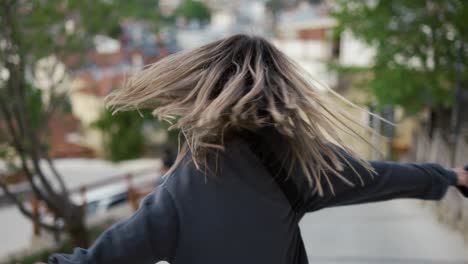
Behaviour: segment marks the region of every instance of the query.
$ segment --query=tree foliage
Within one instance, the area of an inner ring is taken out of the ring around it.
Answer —
[[[171,149],[171,151],[177,151],[178,139],[179,130],[175,129],[168,131],[169,126],[168,122],[156,120],[151,114],[151,110],[145,109],[136,112],[120,112],[113,115],[108,111],[102,112],[101,117],[90,125],[100,130],[104,136],[104,148],[106,156],[113,161],[119,161],[137,158],[141,157],[144,153],[147,141],[145,137],[144,128],[145,125],[150,125],[152,132],[161,131],[167,133],[167,139],[163,146],[157,146],[163,149]]]
[[[457,83],[467,79],[468,71],[464,70],[467,64],[468,24],[466,20],[468,13],[468,2],[463,0],[400,0],[384,1],[338,0],[333,16],[339,21],[338,34],[348,29],[356,37],[374,48],[376,52],[374,62],[368,69],[360,69],[370,74],[361,85],[370,89],[376,97],[378,105],[394,104],[402,106],[408,113],[416,113],[428,107],[432,109],[443,109],[451,106],[454,101]]]
[[[11,157],[12,153],[18,158],[12,160],[26,177],[32,191],[48,208],[57,217],[65,223],[63,227],[68,233],[74,245],[86,247],[88,240],[86,236],[83,211],[80,205],[75,204],[70,198],[69,191],[61,175],[56,169],[47,152],[47,129],[48,119],[54,112],[69,109],[67,102],[67,69],[63,66],[69,56],[79,54],[92,47],[92,39],[97,34],[110,35],[118,31],[119,21],[128,17],[137,16],[138,19],[157,20],[156,1],[145,0],[133,1],[116,0],[112,1],[102,0],[47,0],[2,0],[0,7],[0,135],[1,155]],[[0,171],[0,187],[26,217],[35,218],[29,207],[9,187],[3,178],[9,171]],[[39,219],[35,219],[39,225],[50,230],[63,229],[59,226],[54,226]],[[46,89],[37,87],[39,79],[48,81]],[[51,174],[46,174],[42,165],[44,161]],[[45,60],[49,61],[46,67],[41,66]]]
[[[201,1],[189,0],[184,0],[177,8],[174,13],[174,15],[178,16],[183,17],[189,20],[197,20],[201,22],[205,22],[210,21],[211,17],[211,12],[209,8],[203,3]]]
[[[104,135],[104,147],[107,157],[114,161],[118,161],[136,158],[140,157],[143,153],[145,139],[142,130],[143,125],[145,121],[148,121],[148,115],[144,115],[144,117],[139,116],[139,114],[135,112],[123,112],[112,115],[109,111],[104,111],[98,120],[93,123],[92,126],[98,128]]]

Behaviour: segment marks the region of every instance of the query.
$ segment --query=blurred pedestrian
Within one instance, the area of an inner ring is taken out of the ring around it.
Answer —
[[[161,174],[164,175],[171,167],[174,163],[175,162],[175,158],[172,151],[169,147],[165,147],[163,152],[162,159],[162,165]]]
[[[169,170],[173,165],[175,161],[175,157],[172,150],[168,147],[165,147],[161,158],[162,164],[161,168],[160,169],[160,173],[155,183],[155,187],[157,187],[161,185],[165,180],[167,176],[167,173]]]
[[[126,86],[110,95],[106,103],[116,112],[152,107],[156,116],[162,119],[172,119],[185,138],[185,142],[161,186],[144,199],[139,210],[132,216],[105,231],[89,249],[77,249],[71,254],[56,254],[50,257],[49,263],[153,263],[163,260],[173,263],[208,264],[250,263],[255,264],[296,263],[309,263],[301,236],[299,222],[305,214],[329,207],[404,198],[440,200],[450,186],[468,187],[468,173],[461,169],[452,170],[435,163],[409,164],[362,160],[340,137],[339,130],[365,141],[353,127],[359,124],[338,107],[330,105],[310,82],[304,72],[284,54],[263,38],[255,36],[235,35],[192,50],[182,52],[165,58],[132,77]]]

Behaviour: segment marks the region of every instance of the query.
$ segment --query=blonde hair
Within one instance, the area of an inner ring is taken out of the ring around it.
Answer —
[[[322,176],[326,181],[333,193],[333,187],[329,178],[335,176],[352,185],[350,181],[339,174],[342,169],[340,154],[329,141],[332,140],[341,145],[356,158],[355,154],[342,143],[337,130],[343,130],[365,141],[347,122],[356,122],[345,115],[337,108],[331,108],[320,93],[308,80],[303,70],[294,63],[284,54],[262,37],[239,34],[216,41],[192,50],[179,52],[163,59],[131,77],[123,87],[112,92],[106,99],[106,104],[115,112],[147,108],[154,109],[153,114],[160,119],[173,122],[171,128],[179,128],[185,139],[184,147],[179,153],[173,168],[178,165],[188,151],[192,152],[192,161],[199,170],[205,164],[209,154],[224,150],[224,135],[229,131],[240,129],[254,131],[267,126],[272,126],[288,140],[292,157],[290,173],[294,164],[298,164],[309,182],[319,194],[323,195]],[[370,165],[364,160],[357,158],[358,162],[371,171]]]

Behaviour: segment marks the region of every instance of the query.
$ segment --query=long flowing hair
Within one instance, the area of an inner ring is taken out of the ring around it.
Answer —
[[[351,149],[346,148],[339,136],[339,129],[365,141],[367,140],[348,124],[357,122],[343,113],[339,107],[330,106],[321,93],[312,85],[304,71],[282,52],[262,37],[238,34],[208,44],[192,50],[183,51],[169,56],[153,64],[130,78],[123,87],[112,92],[106,99],[106,104],[114,112],[152,108],[154,116],[172,123],[171,128],[178,128],[185,139],[184,147],[180,150],[173,168],[178,165],[188,151],[192,152],[192,161],[198,169],[206,165],[207,155],[224,150],[224,135],[230,131],[245,129],[252,131],[268,126],[272,126],[287,139],[291,154],[291,166],[298,165],[309,182],[319,194],[323,195],[323,183],[327,182],[333,193],[330,177],[338,177],[349,184],[354,185],[349,180],[341,176],[342,165],[340,155],[329,141],[334,141],[342,146],[364,166],[371,170],[370,164],[357,157]]]

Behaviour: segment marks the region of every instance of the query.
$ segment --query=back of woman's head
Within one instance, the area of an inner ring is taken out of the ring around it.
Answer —
[[[341,167],[339,154],[329,142],[330,139],[340,143],[337,130],[343,127],[358,136],[342,119],[336,109],[330,109],[319,93],[308,81],[303,71],[284,54],[262,37],[243,35],[235,35],[192,50],[181,52],[167,57],[131,77],[124,87],[111,93],[107,99],[107,104],[114,112],[145,108],[154,108],[153,114],[159,118],[173,123],[173,128],[179,128],[185,139],[186,149],[180,152],[175,166],[187,152],[191,151],[194,164],[199,168],[207,160],[207,156],[224,148],[224,135],[235,131],[244,130],[255,131],[268,126],[273,127],[286,138],[290,146],[291,166],[297,164],[317,192],[323,193],[322,181],[331,177],[341,177],[339,173]]]

